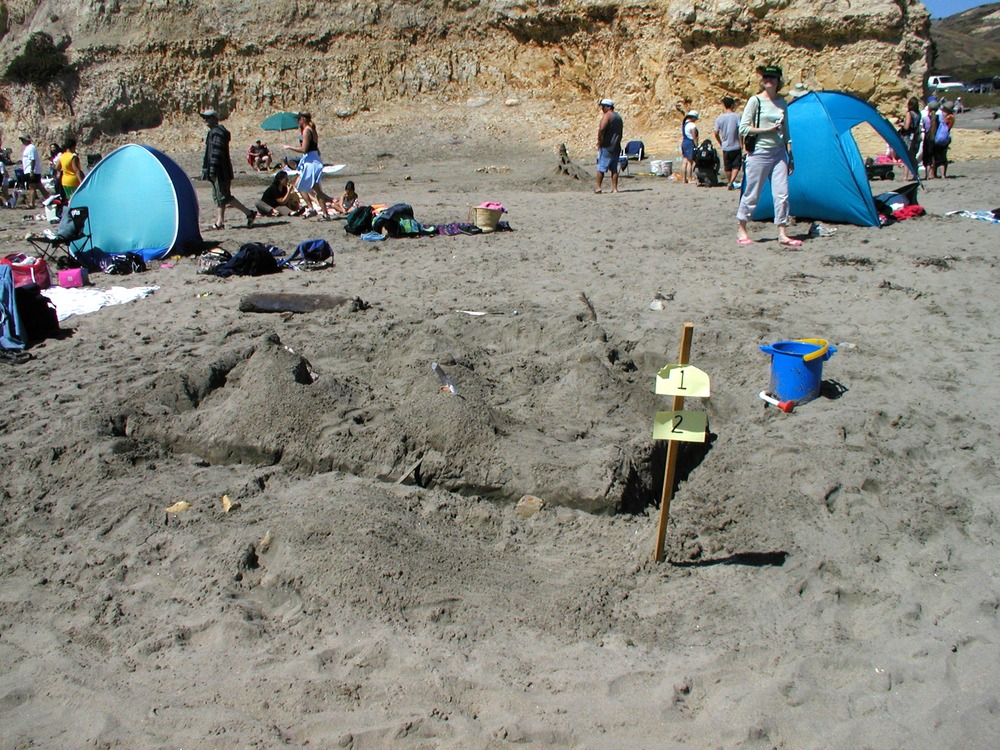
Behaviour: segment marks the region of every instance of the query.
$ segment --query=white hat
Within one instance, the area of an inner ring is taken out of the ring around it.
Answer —
[[[200,116],[205,119],[212,118],[217,118],[218,116],[217,112],[213,109],[208,109],[201,112]]]
[[[686,117],[692,118],[695,119],[699,119],[699,115],[697,111],[693,110],[692,110],[687,113]]]
[[[599,105],[614,108],[614,101],[608,98],[604,98],[600,100]]]

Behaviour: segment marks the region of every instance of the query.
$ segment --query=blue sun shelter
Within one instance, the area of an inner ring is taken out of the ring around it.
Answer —
[[[882,137],[914,175],[918,173],[908,154],[906,146],[893,125],[868,103],[852,95],[834,91],[810,92],[791,102],[788,111],[788,121],[795,167],[789,181],[789,200],[791,216],[865,226],[880,226],[878,216],[862,156],[850,129],[866,122]],[[759,221],[774,219],[773,201],[769,182],[763,189],[759,203],[752,218]]]
[[[99,161],[87,175],[71,199],[70,208],[87,207],[89,214],[89,227],[93,243],[87,246],[84,239],[71,244],[73,251],[94,248],[108,254],[135,252],[148,261],[161,259],[171,254],[197,250],[201,245],[197,196],[190,179],[175,161],[158,150],[146,145],[129,144],[118,148]]]

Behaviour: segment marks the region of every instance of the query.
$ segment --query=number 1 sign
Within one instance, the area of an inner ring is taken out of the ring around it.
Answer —
[[[655,390],[656,394],[673,396],[673,411],[659,412],[654,417],[653,438],[668,440],[668,446],[654,559],[657,563],[664,559],[664,545],[680,442],[705,442],[708,417],[704,411],[683,411],[685,397],[705,398],[710,396],[710,380],[707,374],[688,364],[694,325],[688,321],[683,327],[678,364],[665,366],[657,375]]]

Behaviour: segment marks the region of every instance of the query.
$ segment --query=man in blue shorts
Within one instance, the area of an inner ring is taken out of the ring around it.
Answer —
[[[614,110],[614,101],[605,98],[600,100],[599,105],[603,113],[600,122],[597,140],[597,172],[595,193],[600,195],[605,172],[611,171],[612,193],[618,193],[619,160],[623,129],[623,120]]]
[[[737,186],[737,181],[742,163],[742,150],[739,136],[740,114],[733,111],[735,100],[728,96],[721,99],[726,111],[717,117],[714,124],[714,135],[723,153],[723,165],[727,178],[728,189],[733,191]]]

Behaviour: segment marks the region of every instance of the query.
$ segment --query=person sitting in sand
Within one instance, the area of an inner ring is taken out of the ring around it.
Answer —
[[[328,207],[340,214],[347,214],[359,204],[359,197],[356,191],[354,181],[347,181],[343,194],[339,199],[335,198],[328,203]]]
[[[276,173],[271,183],[257,202],[255,206],[259,214],[267,216],[298,215],[303,211],[299,195],[289,183],[289,174],[282,169]]]
[[[248,151],[248,159],[252,167],[258,171],[265,171],[271,168],[273,162],[271,154],[266,144],[263,144],[259,139],[251,145]]]

